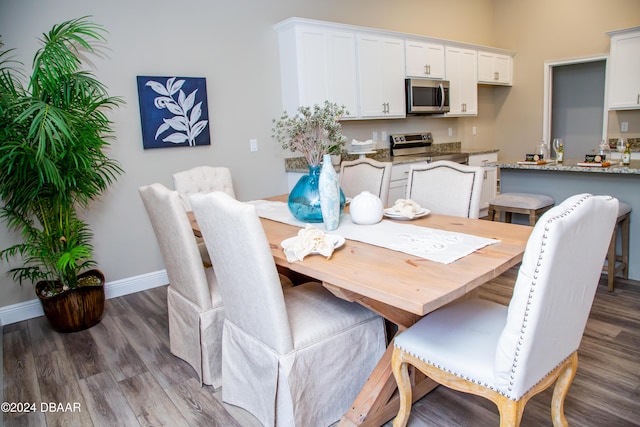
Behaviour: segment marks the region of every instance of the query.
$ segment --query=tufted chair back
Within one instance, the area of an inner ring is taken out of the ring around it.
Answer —
[[[192,194],[201,193],[207,193],[215,191],[221,191],[235,198],[235,194],[230,170],[226,167],[198,166],[191,169],[173,174],[173,179],[174,189],[180,193],[186,210],[190,211],[191,209],[189,198]]]

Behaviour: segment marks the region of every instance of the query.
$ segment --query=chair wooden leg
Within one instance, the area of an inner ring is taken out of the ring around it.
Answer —
[[[607,277],[608,291],[613,293],[614,287],[615,274],[616,252],[616,241],[618,229],[618,224],[614,228],[607,254]]]
[[[622,262],[624,263],[623,276],[624,279],[628,279],[629,263],[629,255],[630,223],[630,217],[628,213],[621,223],[621,228]]]
[[[512,222],[512,214],[511,212],[505,211],[505,222],[510,223]]]
[[[504,397],[504,399],[500,399],[496,404],[498,408],[500,415],[500,427],[519,427],[526,402],[521,400],[514,401]]]
[[[394,348],[392,356],[392,371],[398,386],[400,400],[398,413],[393,422],[393,427],[405,427],[408,421],[411,409],[412,399],[412,389],[411,382],[408,370],[408,364],[402,360],[402,349]]]
[[[487,216],[489,221],[495,221],[495,211],[492,206],[489,206],[488,212]]]
[[[551,405],[552,420],[554,427],[564,426],[563,427],[569,426],[564,414],[564,402],[576,373],[578,364],[578,359],[577,352],[574,352],[570,357],[570,361],[559,376],[555,385]]]

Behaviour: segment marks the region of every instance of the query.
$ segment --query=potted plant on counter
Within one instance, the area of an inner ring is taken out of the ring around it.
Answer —
[[[21,284],[26,281],[33,283],[46,315],[54,329],[67,332],[85,329],[97,323],[102,316],[104,305],[104,277],[92,257],[92,231],[80,213],[88,208],[92,200],[104,193],[122,171],[118,162],[108,157],[103,150],[108,146],[112,123],[104,112],[123,103],[120,98],[109,96],[105,87],[91,72],[81,69],[82,59],[87,53],[94,53],[94,42],[104,42],[104,29],[83,17],[55,25],[41,40],[41,46],[34,55],[32,73],[23,84],[24,75],[11,57],[12,49],[0,51],[0,194],[3,204],[0,214],[9,229],[20,232],[21,242],[0,251],[0,256],[10,263],[14,258],[20,265],[9,270],[10,277]]]
[[[325,154],[340,155],[344,153],[346,139],[342,133],[342,128],[339,120],[348,113],[345,106],[325,101],[323,105],[315,105],[311,107],[303,106],[299,107],[296,115],[288,116],[285,111],[278,121],[274,119],[273,138],[285,149],[295,152],[301,152],[305,158],[309,169],[309,174],[301,177],[290,193],[288,203],[291,213],[298,219],[305,222],[323,222],[318,186],[321,162]],[[345,197],[340,191],[340,210],[344,209]]]

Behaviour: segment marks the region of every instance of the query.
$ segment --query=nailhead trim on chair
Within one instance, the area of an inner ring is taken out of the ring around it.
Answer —
[[[383,166],[374,165],[369,163],[367,163],[368,166],[373,167],[380,170],[384,171],[385,167]],[[362,165],[362,162],[361,164],[357,164],[349,165],[344,166],[344,170]],[[375,195],[380,195],[382,192],[382,181],[381,181],[377,191],[377,194]]]
[[[433,362],[433,361],[424,359],[418,355],[411,352],[401,347],[397,346],[396,347],[416,358],[428,364],[457,377],[483,386],[506,396],[505,394],[497,390],[492,386],[486,383],[482,383],[474,378],[471,378],[467,376],[464,376],[457,372],[455,372],[449,369],[446,369],[440,365]]]
[[[582,197],[564,212],[547,220],[544,226],[544,232],[542,238],[541,246],[536,265],[533,275],[533,279],[530,284],[528,299],[520,331],[522,335],[518,339],[511,371],[511,378],[510,385],[508,388],[509,394],[513,389],[513,380],[517,371],[518,363],[518,357],[524,342],[524,334],[526,331],[529,312],[533,299],[538,277],[539,269],[543,263],[546,243],[551,223],[567,215],[590,197]],[[501,392],[499,392],[507,397],[512,398]]]
[[[472,190],[475,183],[476,178],[475,173],[474,171],[462,171],[458,169],[452,167],[448,165],[440,165],[435,167],[440,168],[446,168],[454,170],[457,172],[465,173],[466,174],[470,173],[473,174],[473,178],[471,184],[471,188]],[[467,209],[467,216],[469,216],[471,212],[471,200],[473,195],[470,191],[470,196],[468,200]]]

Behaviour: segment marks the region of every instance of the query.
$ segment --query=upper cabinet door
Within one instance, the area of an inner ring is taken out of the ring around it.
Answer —
[[[478,83],[482,84],[503,85],[512,85],[512,74],[513,62],[511,56],[482,51],[478,51]]]
[[[349,113],[348,118],[358,116],[358,109],[356,54],[356,42],[354,33],[316,26],[303,25],[290,28],[280,32],[281,79],[284,109],[290,114],[296,111],[299,106],[310,106],[323,104],[325,100],[346,106]]]
[[[449,93],[450,103],[450,112],[445,115],[450,116],[472,116],[477,115],[477,102],[478,94],[477,90],[478,76],[478,72],[477,51],[458,47],[446,46],[446,78],[450,83]]]
[[[610,57],[608,63],[607,77],[608,97],[608,108],[613,110],[620,109],[640,109],[640,26],[633,29],[610,33],[611,39]]]
[[[445,50],[443,44],[429,43],[411,40],[407,40],[405,43],[406,67],[406,76],[411,77],[418,77],[436,79],[444,79],[445,75]]]
[[[358,67],[360,102],[360,116],[364,118],[385,118],[406,117],[404,86],[404,69],[405,65],[404,54],[404,44],[402,39],[382,37],[374,34],[359,33],[357,37]]]
[[[347,117],[356,117],[359,111],[358,98],[357,68],[356,49],[356,39],[354,33],[346,33],[330,32],[327,39],[329,55],[327,56],[328,70],[327,69],[329,99],[340,105],[345,105],[349,113]]]

